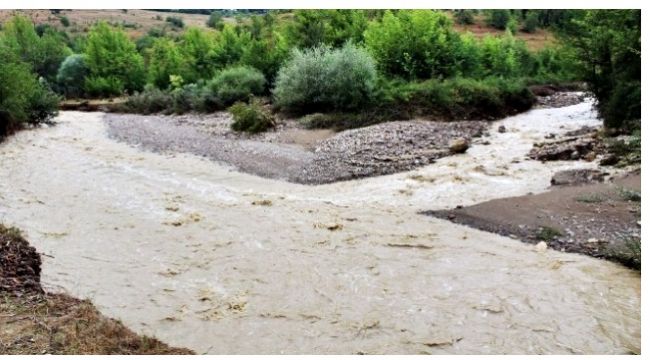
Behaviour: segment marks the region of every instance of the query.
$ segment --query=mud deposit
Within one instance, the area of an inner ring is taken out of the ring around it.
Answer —
[[[167,155],[145,152],[108,138],[102,114],[63,112],[56,127],[19,133],[0,146],[0,221],[23,228],[34,246],[44,254],[42,280],[49,289],[63,288],[77,297],[89,297],[103,313],[118,318],[138,333],[150,334],[171,345],[191,348],[199,353],[432,353],[436,354],[565,353],[605,354],[640,353],[640,273],[609,262],[554,250],[538,251],[531,245],[426,216],[418,215],[418,211],[451,207],[546,190],[553,172],[576,167],[593,168],[595,163],[563,162],[542,163],[524,158],[534,143],[561,126],[568,130],[598,125],[588,102],[564,108],[535,110],[492,124],[490,145],[475,144],[464,154],[441,158],[435,163],[410,172],[318,186],[297,185],[240,173],[194,155]],[[501,124],[508,130],[502,134],[496,131]]]
[[[285,120],[273,131],[255,135],[241,134],[230,130],[231,117],[229,113],[222,112],[208,115],[152,116],[108,114],[105,119],[110,137],[145,149],[163,153],[182,152],[203,156],[235,169],[260,176],[304,184],[321,184],[366,177],[397,173],[432,163],[437,159],[450,155],[449,142],[454,139],[463,138],[469,140],[482,134],[487,122],[476,121],[438,122],[416,120],[385,123],[347,131],[336,134],[329,130],[305,130],[296,120]]]

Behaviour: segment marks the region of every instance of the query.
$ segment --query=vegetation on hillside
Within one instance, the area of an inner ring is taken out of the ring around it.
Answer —
[[[186,26],[174,16],[167,17],[170,27],[152,29],[140,38],[131,39],[124,30],[124,25],[99,22],[83,33],[59,30],[49,25],[34,26],[27,18],[17,16],[4,23],[0,37],[4,90],[0,103],[4,123],[40,122],[53,114],[44,110],[54,98],[53,91],[65,97],[108,97],[131,95],[123,111],[158,112],[215,111],[257,95],[273,101],[274,110],[339,114],[346,113],[352,118],[372,116],[382,121],[416,113],[452,118],[493,117],[527,109],[533,104],[527,85],[552,82],[587,81],[598,100],[598,108],[607,126],[628,128],[640,118],[640,12],[633,10],[493,10],[448,12],[428,10],[275,10],[255,12],[235,11],[211,11],[205,28]],[[547,28],[561,35],[562,42],[532,51],[514,32],[535,32]],[[456,31],[454,22],[467,25],[479,21],[502,30],[498,35],[477,36]],[[223,21],[226,16],[235,16],[237,21]],[[12,78],[31,78],[17,84]],[[182,32],[171,30],[186,27]]]

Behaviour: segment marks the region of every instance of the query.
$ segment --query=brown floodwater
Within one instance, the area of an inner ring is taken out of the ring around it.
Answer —
[[[91,299],[104,314],[118,318],[135,331],[158,337],[171,345],[188,347],[200,353],[291,354],[295,353],[572,354],[619,354],[640,352],[640,274],[608,261],[550,250],[542,251],[518,241],[417,214],[421,210],[438,209],[545,190],[554,171],[596,165],[582,162],[541,163],[524,159],[529,148],[546,134],[598,124],[588,102],[564,108],[535,110],[494,123],[489,145],[475,145],[465,154],[440,159],[437,163],[410,172],[319,186],[300,185],[248,175],[192,155],[147,153],[107,138],[101,113],[62,112],[55,127],[20,132],[0,145],[0,222],[22,228],[33,245],[44,254],[43,281],[49,290],[62,290],[76,296]],[[508,132],[498,134],[496,126],[504,124]]]

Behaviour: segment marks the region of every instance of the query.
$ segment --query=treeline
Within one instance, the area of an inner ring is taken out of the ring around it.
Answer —
[[[182,33],[153,29],[140,38],[130,39],[122,28],[99,22],[86,33],[75,37],[47,26],[35,26],[25,18],[16,17],[3,24],[2,39],[3,52],[27,69],[42,89],[51,89],[65,97],[109,97],[130,95],[124,111],[159,112],[216,111],[259,95],[271,100],[274,109],[300,114],[325,113],[330,117],[310,117],[312,126],[359,126],[371,122],[417,115],[448,118],[497,117],[529,108],[535,100],[526,86],[535,83],[563,82],[583,79],[589,81],[599,100],[601,113],[610,118],[618,116],[614,106],[603,97],[616,97],[615,105],[629,98],[620,95],[637,84],[630,79],[624,89],[617,83],[640,74],[640,32],[636,39],[635,11],[582,10],[486,10],[479,13],[489,21],[507,18],[503,35],[478,38],[453,30],[460,14],[428,10],[298,10],[289,12],[271,11],[233,23],[224,21],[222,14],[212,12],[206,28],[188,28]],[[567,41],[533,52],[506,26],[514,17],[520,25],[532,16],[539,26],[554,28]],[[625,118],[636,117],[633,108]],[[604,72],[610,71],[606,81],[602,80]],[[609,55],[611,65],[603,63]]]

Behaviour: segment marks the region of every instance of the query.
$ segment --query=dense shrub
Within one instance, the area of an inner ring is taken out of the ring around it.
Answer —
[[[504,30],[507,26],[510,19],[510,11],[506,9],[494,9],[492,10],[487,10],[486,15],[486,21],[488,25],[497,29]]]
[[[625,128],[636,120],[640,119],[641,67],[641,10],[588,10],[583,19],[575,19],[570,27],[565,28],[564,37],[572,46],[576,52],[581,77],[585,79],[596,98],[599,115],[604,119],[605,126],[613,128]]]
[[[124,85],[122,81],[118,78],[114,76],[101,77],[97,76],[90,76],[85,78],[84,85],[84,90],[86,94],[92,97],[105,97],[118,96],[123,94],[124,90]]]
[[[66,40],[63,34],[55,30],[51,27],[43,29],[42,36],[38,35],[34,26],[28,18],[21,16],[15,16],[3,24],[2,33],[0,41],[14,54],[18,56],[18,59],[30,65],[32,70],[49,81],[54,81],[61,62],[70,54],[70,50],[66,45]]]
[[[161,90],[152,85],[147,85],[142,92],[136,93],[130,96],[124,104],[122,111],[144,114],[149,114],[163,112],[171,112],[171,107],[173,103],[172,96],[167,92]]]
[[[58,98],[50,90],[37,80],[36,76],[31,70],[30,64],[21,61],[0,42],[0,139],[24,124],[37,124],[47,122],[58,112]]]
[[[78,97],[83,95],[84,91],[84,81],[89,72],[82,54],[74,54],[67,57],[62,63],[58,71],[56,81],[63,94],[68,97]]]
[[[60,19],[61,24],[65,27],[68,27],[70,25],[70,21],[66,16],[62,16]]]
[[[233,116],[234,120],[230,127],[236,131],[243,131],[251,133],[257,133],[265,131],[275,126],[275,123],[273,117],[268,110],[266,110],[261,102],[256,99],[252,99],[249,104],[239,102],[230,107],[228,110]]]
[[[178,47],[171,39],[164,38],[155,39],[151,47],[147,52],[148,58],[148,82],[162,89],[169,87],[170,83],[170,76],[183,74],[183,69],[184,65],[183,58]]]
[[[434,77],[448,77],[456,72],[456,64],[453,50],[459,38],[458,34],[453,31],[451,21],[444,13],[427,10],[400,10],[395,13],[389,11],[385,12],[383,18],[379,21],[374,21],[370,23],[365,33],[365,40],[367,48],[376,60],[381,70],[386,74],[413,79],[426,79]]]
[[[185,25],[183,19],[180,17],[173,16],[169,16],[166,18],[166,22],[170,23],[173,26],[179,28],[183,28]]]
[[[265,80],[264,76],[260,71],[250,67],[242,66],[238,66],[225,69],[221,71],[212,79],[206,84],[206,91],[209,91],[219,105],[223,107],[228,106],[238,101],[244,101],[253,95],[258,95],[262,94],[265,88]]]
[[[277,105],[290,110],[305,111],[324,110],[324,111],[357,109],[368,104],[373,93],[377,78],[374,61],[370,55],[364,50],[348,43],[342,49],[332,49],[325,47],[320,47],[302,51],[294,50],[291,59],[280,69],[276,81],[276,86],[273,92]]]
[[[224,25],[223,17],[219,11],[215,11],[210,14],[208,21],[207,19],[206,24],[209,28],[213,28],[217,30],[222,30]]]
[[[217,46],[216,40],[212,33],[207,31],[203,31],[200,29],[191,27],[180,37],[179,49],[182,57],[186,65],[186,70],[182,75],[185,80],[190,83],[195,82],[201,79],[208,79],[213,76],[217,68],[215,57],[215,50]]]
[[[456,23],[463,25],[469,25],[474,24],[474,15],[472,10],[466,9],[461,9],[459,10],[455,10],[454,12],[454,16]]]
[[[529,33],[534,33],[539,25],[537,13],[531,12],[526,15],[522,29],[522,31]]]
[[[135,45],[121,29],[112,28],[102,21],[90,30],[84,52],[86,63],[93,78],[86,82],[87,89],[91,89],[96,93],[101,93],[105,96],[120,95],[124,90],[131,92],[142,89],[145,82],[145,75],[143,57],[138,53]]]

